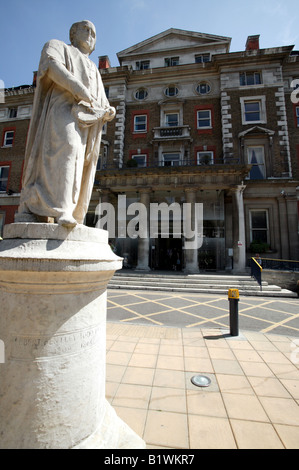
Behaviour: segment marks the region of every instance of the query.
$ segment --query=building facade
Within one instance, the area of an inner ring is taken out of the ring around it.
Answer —
[[[110,238],[118,254],[124,257],[126,266],[141,270],[172,269],[193,273],[209,270],[242,272],[248,264],[248,260],[258,252],[264,257],[299,260],[298,220],[299,158],[299,105],[296,101],[296,88],[299,84],[299,55],[291,46],[263,49],[259,45],[259,36],[249,36],[244,51],[230,53],[230,38],[175,29],[170,29],[118,53],[120,67],[111,67],[108,56],[99,57],[99,67],[110,103],[117,109],[116,119],[105,127],[94,190],[85,224],[95,226],[100,221],[109,231]],[[21,179],[14,180],[16,174],[21,172],[22,159],[29,121],[25,108],[29,111],[34,88],[28,86],[26,94],[24,89],[7,91],[5,104],[0,105],[0,131],[2,135],[2,147],[0,151],[1,190],[0,197],[0,215],[3,223],[11,223]],[[187,203],[198,203],[202,208],[202,246],[190,249],[183,226],[194,227],[195,215],[192,211],[184,213]],[[141,227],[134,211],[136,201],[145,207],[148,220]],[[151,231],[151,210],[153,206],[160,208],[156,231]],[[103,208],[113,207],[106,226]],[[130,236],[128,228],[134,226],[134,236]],[[163,213],[162,207],[169,210]]]

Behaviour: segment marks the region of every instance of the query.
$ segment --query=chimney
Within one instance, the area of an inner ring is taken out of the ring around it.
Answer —
[[[252,36],[248,36],[246,44],[246,51],[257,50],[259,50],[259,41],[260,35],[256,35]]]
[[[109,57],[107,56],[100,56],[99,59],[99,70],[107,69],[111,67]]]

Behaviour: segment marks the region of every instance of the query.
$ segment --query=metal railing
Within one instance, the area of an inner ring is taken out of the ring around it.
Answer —
[[[262,271],[263,269],[261,265],[256,259],[252,257],[251,260],[251,277],[255,278],[255,279],[260,286],[260,290],[262,291]],[[260,262],[260,259],[259,260]]]
[[[268,258],[262,258],[261,261],[261,265],[263,269],[275,270],[284,271],[290,271],[292,272],[299,271],[299,261],[291,260],[274,259]]]
[[[167,167],[168,169],[172,168],[181,167],[192,167],[197,168],[202,170],[207,169],[216,171],[221,168],[225,166],[229,166],[240,165],[240,161],[239,158],[233,158],[225,162],[221,159],[217,160],[213,163],[209,164],[197,164],[195,158],[183,158],[177,161],[172,165],[165,165],[163,161],[157,161],[156,158],[153,162],[149,162],[146,166],[129,166],[126,162],[119,166],[115,163],[111,164],[103,164],[99,171],[114,170],[124,171],[125,170],[136,170],[145,171],[148,169],[158,168],[162,168]]]
[[[255,278],[255,279],[260,286],[262,292],[262,270],[272,270],[292,272],[299,272],[299,261],[292,260],[288,260],[265,258],[257,258],[251,257],[251,277]]]

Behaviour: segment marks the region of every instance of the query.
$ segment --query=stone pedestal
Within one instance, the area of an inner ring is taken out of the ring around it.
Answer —
[[[5,346],[5,363],[0,365],[0,448],[30,449],[111,448],[144,448],[145,444],[126,424],[119,419],[105,398],[106,328],[106,287],[114,272],[122,267],[122,260],[113,253],[108,244],[108,235],[106,231],[79,226],[69,230],[55,224],[37,224],[18,223],[5,226],[4,239],[0,244],[0,336]]]

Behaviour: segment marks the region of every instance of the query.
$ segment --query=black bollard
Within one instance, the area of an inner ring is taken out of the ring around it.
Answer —
[[[239,294],[239,290],[237,289],[229,289],[228,294],[229,303],[230,309],[230,335],[233,336],[239,336],[239,317],[238,312]]]

